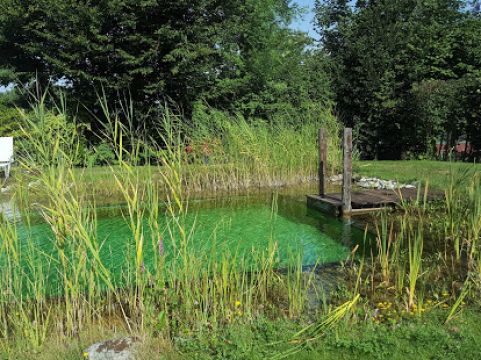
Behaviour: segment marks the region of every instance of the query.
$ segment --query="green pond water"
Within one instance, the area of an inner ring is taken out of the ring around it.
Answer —
[[[247,196],[236,196],[190,201],[188,214],[185,219],[185,224],[190,234],[189,255],[211,259],[232,256],[249,258],[253,253],[266,250],[274,243],[278,246],[278,267],[285,267],[294,255],[301,256],[303,265],[326,264],[346,259],[354,244],[362,244],[363,231],[343,221],[307,208],[304,194],[280,194],[264,193]],[[125,216],[127,210],[120,205],[100,207],[97,211],[97,238],[101,246],[101,258],[106,267],[114,274],[120,275],[127,265],[126,258],[134,252],[133,237]],[[35,221],[27,226],[21,220],[16,223],[17,232],[21,242],[25,243],[26,251],[34,252],[36,257],[55,258],[54,239],[50,227],[41,221]],[[153,259],[159,250],[157,244],[158,234],[152,235],[146,220],[144,226],[145,250],[145,268],[153,267]],[[165,216],[159,216],[159,225],[163,232],[161,236],[164,248],[164,255],[166,259],[173,257],[172,241],[177,241],[178,234],[167,231],[167,221]],[[50,267],[43,271],[50,276],[52,282],[56,282],[55,261],[48,261]]]

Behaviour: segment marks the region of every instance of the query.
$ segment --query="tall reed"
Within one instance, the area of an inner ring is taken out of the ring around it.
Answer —
[[[182,330],[205,326],[217,327],[226,322],[251,320],[282,305],[277,294],[281,290],[288,302],[286,308],[292,318],[300,315],[305,304],[304,282],[301,277],[302,267],[299,263],[290,268],[288,277],[278,274],[278,248],[274,239],[269,239],[268,249],[253,249],[248,253],[240,253],[235,249],[221,253],[215,248],[205,251],[195,244],[196,225],[186,221],[189,208],[189,186],[196,175],[195,166],[186,158],[184,133],[178,116],[166,111],[158,121],[159,133],[148,135],[133,128],[134,109],[129,103],[113,111],[102,100],[104,124],[103,137],[109,141],[118,159],[117,165],[109,167],[112,187],[122,196],[124,221],[129,228],[121,255],[113,268],[108,253],[108,239],[99,238],[96,195],[99,188],[88,188],[88,172],[75,167],[80,134],[76,127],[44,137],[48,117],[57,117],[63,121],[70,121],[63,105],[47,109],[45,96],[41,96],[30,113],[24,113],[25,130],[24,135],[34,153],[24,151],[20,160],[22,183],[35,183],[42,196],[38,203],[32,204],[28,186],[17,188],[25,219],[20,223],[0,219],[0,264],[2,268],[0,279],[0,342],[2,347],[16,346],[15,340],[23,336],[32,347],[40,348],[48,337],[75,337],[94,324],[121,323],[127,332],[151,333],[155,336],[173,336]],[[49,238],[37,238],[31,230],[37,213],[50,230]],[[289,170],[275,174],[273,168],[266,169],[258,163],[247,171],[256,171],[260,179],[266,174],[283,177]],[[238,163],[236,159],[223,174],[225,182]],[[144,153],[150,153],[147,164],[138,166]],[[244,181],[249,176],[244,173],[239,177]],[[233,152],[243,156],[240,147]],[[293,259],[301,259],[294,253]]]
[[[421,219],[415,224],[402,222],[402,226],[404,226],[408,229],[406,231],[408,247],[408,305],[410,309],[415,305],[416,287],[418,279],[421,274],[423,257],[424,240],[423,223]]]

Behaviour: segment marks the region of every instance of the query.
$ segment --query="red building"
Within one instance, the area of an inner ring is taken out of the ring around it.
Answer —
[[[474,150],[470,142],[469,142],[462,136],[453,147],[448,147],[446,141],[438,141],[436,144],[436,155],[440,158],[446,158],[450,154],[454,155],[456,159],[457,158],[461,158],[465,156],[472,155]]]

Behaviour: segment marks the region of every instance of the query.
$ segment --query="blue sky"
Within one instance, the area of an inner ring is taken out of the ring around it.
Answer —
[[[318,38],[318,36],[314,29],[313,23],[312,23],[314,16],[314,6],[315,0],[296,0],[293,2],[304,8],[307,8],[307,12],[303,16],[303,17],[292,24],[293,28],[301,30],[307,32],[311,37]]]

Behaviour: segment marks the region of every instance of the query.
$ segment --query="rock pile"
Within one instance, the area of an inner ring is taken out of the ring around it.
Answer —
[[[393,190],[401,188],[410,188],[412,189],[417,187],[413,184],[403,184],[393,180],[384,180],[377,178],[373,178],[361,177],[357,175],[354,175],[353,178],[354,185],[364,188],[373,189],[388,189]],[[339,185],[342,183],[343,178],[342,174],[332,176],[328,179],[331,183]]]
[[[383,180],[376,178],[364,178],[364,177],[356,181],[356,185],[363,188],[380,189],[388,189],[393,190],[401,188],[416,188],[416,186],[412,184],[402,184],[397,182],[393,180]]]

